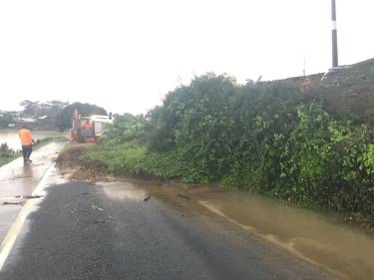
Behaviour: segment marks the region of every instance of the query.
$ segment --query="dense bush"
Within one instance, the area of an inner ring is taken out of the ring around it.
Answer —
[[[167,95],[162,105],[155,108],[145,117],[123,116],[117,119],[104,140],[89,156],[89,158],[102,161],[114,172],[168,179],[175,178],[191,183],[218,183],[231,188],[244,188],[302,205],[314,205],[365,214],[374,214],[374,145],[373,130],[353,116],[350,121],[349,114],[343,118],[333,117],[325,107],[331,105],[323,95],[316,95],[292,82],[250,83],[246,85],[238,85],[233,78],[225,75],[217,76],[209,74],[192,80],[191,85],[178,88]]]
[[[116,117],[113,122],[113,125],[106,130],[104,137],[104,142],[108,143],[117,144],[127,143],[135,140],[138,142],[142,142],[146,141],[145,136],[145,129],[146,123],[145,119],[142,115],[138,116],[134,116],[130,114],[124,114],[124,115]]]

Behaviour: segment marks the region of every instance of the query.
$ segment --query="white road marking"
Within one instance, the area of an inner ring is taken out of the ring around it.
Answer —
[[[40,182],[33,192],[32,194],[33,196],[38,195],[42,195],[43,197],[35,199],[28,199],[17,216],[17,217],[4,239],[0,247],[0,271],[2,270],[5,263],[14,245],[17,238],[20,233],[25,222],[29,214],[35,210],[37,206],[45,196],[46,192],[46,187],[48,187],[48,179],[49,175],[53,172],[55,168],[55,164],[52,164],[47,170],[43,176]]]

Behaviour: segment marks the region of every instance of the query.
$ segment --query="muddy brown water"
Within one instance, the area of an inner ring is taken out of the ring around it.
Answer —
[[[248,232],[286,251],[291,254],[324,270],[341,279],[374,279],[374,236],[370,233],[341,223],[327,215],[291,206],[272,200],[241,191],[223,191],[216,189],[202,188],[196,187],[189,190],[186,185],[135,180],[125,180],[127,181],[108,183],[103,183],[105,193],[110,197],[122,200],[142,200],[150,195],[164,201],[170,202],[179,207],[186,207],[199,211],[207,211],[214,213],[235,224]],[[188,196],[177,196],[182,193]]]
[[[7,144],[11,149],[16,150],[21,150],[21,146],[20,141],[17,130],[0,130],[0,145],[4,143],[8,143]],[[66,133],[62,133],[54,131],[33,131],[33,137],[35,141],[40,140],[51,137],[55,137],[66,136]]]

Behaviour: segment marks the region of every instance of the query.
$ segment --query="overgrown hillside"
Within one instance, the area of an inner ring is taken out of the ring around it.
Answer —
[[[323,97],[324,101],[324,107],[334,118],[339,119],[352,120],[357,124],[366,124],[374,128],[374,59],[351,66],[352,67],[337,73],[327,75],[323,80],[315,83],[315,87],[311,89],[311,95],[318,97]]]
[[[233,77],[208,74],[194,79],[189,86],[183,86],[167,94],[161,106],[155,108],[146,116],[125,115],[116,119],[112,129],[107,133],[106,137],[84,160],[102,162],[111,172],[167,179],[177,179],[191,183],[217,183],[229,188],[243,188],[301,205],[317,206],[354,213],[367,217],[374,217],[374,133],[373,129],[374,81],[374,59],[336,73],[328,74],[321,81],[322,75],[318,75],[271,82],[250,83],[239,86]]]

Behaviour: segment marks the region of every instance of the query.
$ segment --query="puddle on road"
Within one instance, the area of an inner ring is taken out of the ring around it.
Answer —
[[[144,200],[147,196],[147,192],[143,190],[137,188],[130,182],[112,182],[108,183],[107,182],[103,183],[97,183],[102,186],[103,186],[103,191],[106,196],[111,199],[116,200],[127,200],[144,201]]]
[[[127,199],[141,201],[149,194],[161,200],[182,206],[190,206],[194,209],[208,210],[224,218],[251,233],[277,246],[306,261],[323,268],[331,273],[344,279],[374,279],[374,238],[372,234],[340,223],[325,214],[317,213],[308,210],[286,205],[270,199],[252,195],[247,192],[239,191],[221,191],[217,189],[201,188],[189,188],[182,184],[177,184],[132,180],[126,180],[126,182],[104,183],[104,191],[107,196],[113,199],[125,200]],[[186,200],[176,196],[181,193],[187,193],[192,199]]]
[[[244,192],[233,191],[232,192],[205,194],[198,197],[199,203],[208,209],[234,223],[248,231],[268,241],[313,264],[320,266],[332,273],[346,279],[374,279],[374,239],[365,232],[334,222],[326,216],[303,209],[293,207],[268,199],[251,195]]]

